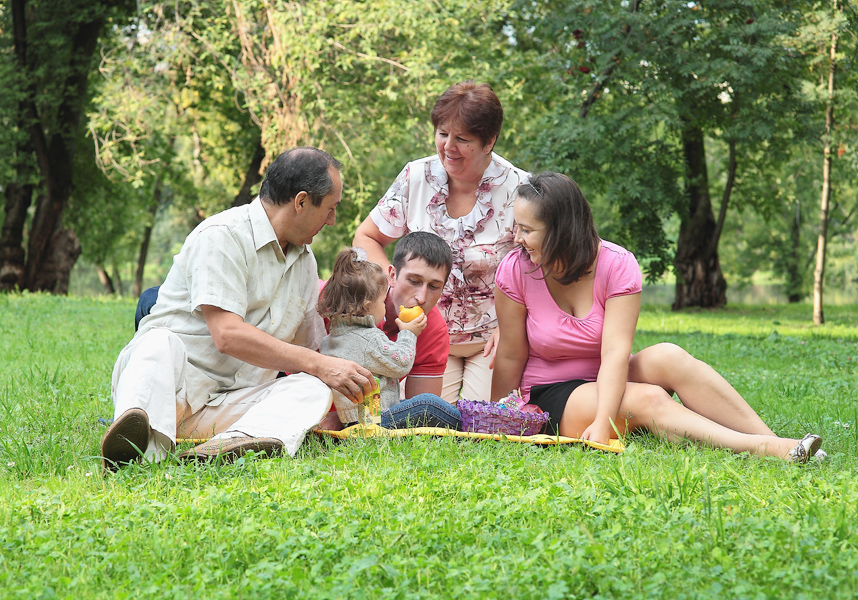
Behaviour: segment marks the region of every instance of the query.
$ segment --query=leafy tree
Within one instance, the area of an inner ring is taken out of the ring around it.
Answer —
[[[507,2],[500,0],[478,4],[462,0],[427,6],[401,0],[362,2],[335,0],[300,3],[265,0],[208,1],[141,4],[139,24],[104,52],[104,82],[92,120],[101,162],[114,177],[151,189],[146,181],[169,168],[184,170],[196,190],[195,204],[201,217],[229,206],[224,189],[240,189],[231,204],[248,202],[266,164],[288,146],[317,145],[343,159],[346,190],[336,228],[320,235],[313,248],[324,266],[352,236],[355,228],[407,160],[432,152],[429,111],[437,95],[453,82],[473,77],[494,83],[500,93],[510,85],[493,79],[511,47],[503,30]],[[174,158],[159,155],[169,138],[174,139]],[[514,140],[514,127],[504,132]]]
[[[186,209],[188,230],[211,213],[252,200],[253,187],[261,181],[260,168],[264,156],[259,131],[238,101],[228,66],[239,50],[236,40],[215,60],[204,35],[212,36],[224,20],[210,4],[182,4],[150,3],[142,5],[136,20],[104,48],[99,74],[102,80],[90,114],[90,131],[97,148],[97,163],[112,180],[127,187],[127,199],[138,204],[137,217],[125,222],[124,238],[135,239],[138,247],[134,294],[139,295],[155,220],[168,203],[175,209]]]
[[[63,227],[62,218],[71,195],[76,147],[83,124],[82,117],[89,98],[89,79],[99,38],[107,28],[124,20],[134,5],[123,0],[52,2],[41,0],[12,0],[0,13],[2,43],[6,50],[0,59],[0,71],[8,94],[3,106],[3,125],[4,168],[6,205],[0,243],[0,289],[7,290],[17,287],[33,290],[47,290],[63,293],[67,290],[69,273],[81,249],[75,233]],[[27,214],[32,204],[34,209],[26,236]]]
[[[822,164],[819,223],[813,285],[813,322],[818,325],[824,323],[823,293],[832,195],[835,182],[833,175],[835,156],[841,148],[845,154],[846,146],[856,147],[855,130],[858,124],[854,116],[858,103],[855,54],[858,49],[854,39],[858,31],[858,16],[853,9],[845,10],[841,0],[831,0],[830,5],[822,4],[810,16],[802,33],[810,48],[812,73],[820,76],[817,85],[809,89],[810,94],[818,97],[824,111],[824,127],[821,133]],[[835,123],[835,111],[840,122]],[[849,85],[844,89],[844,79]]]
[[[677,212],[681,223],[672,262],[677,275],[674,309],[689,306],[719,307],[726,302],[726,282],[721,271],[718,249],[726,215],[750,157],[782,144],[795,115],[805,108],[797,94],[800,87],[799,58],[784,42],[795,33],[801,12],[794,3],[743,0],[715,3],[636,1],[608,5],[581,0],[569,4],[519,2],[521,17],[515,37],[541,50],[549,76],[540,79],[535,93],[550,106],[550,114],[544,121],[548,139],[533,139],[532,153],[542,167],[568,171],[594,198],[610,206],[610,216],[601,233],[627,245],[641,256],[651,278],[659,276],[670,263],[669,242],[664,232],[664,222]],[[719,177],[710,175],[712,143],[726,148]],[[714,196],[720,190],[720,206],[716,217]]]
[[[217,30],[229,38],[211,40],[211,48],[228,47],[228,40],[239,38],[241,49],[231,81],[261,132],[262,144],[269,160],[288,145],[306,144],[324,147],[344,160],[345,197],[335,229],[325,231],[313,246],[322,264],[329,263],[341,246],[350,242],[354,230],[406,161],[432,152],[429,113],[436,97],[453,82],[473,78],[494,83],[502,95],[506,84],[499,85],[497,79],[511,46],[504,32],[509,2],[501,0],[477,3],[465,0],[426,4],[402,0],[306,2],[301,4],[268,0],[233,1],[226,11],[234,26],[229,30]]]

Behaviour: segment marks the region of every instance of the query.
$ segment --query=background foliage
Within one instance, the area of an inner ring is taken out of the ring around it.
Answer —
[[[833,285],[854,283],[858,163],[856,139],[856,10],[849,2],[731,0],[717,3],[571,0],[456,0],[419,4],[403,0],[359,1],[209,0],[202,2],[139,2],[133,11],[124,6],[102,30],[91,64],[84,119],[62,125],[75,142],[73,185],[61,224],[80,239],[83,259],[76,272],[83,279],[93,266],[120,294],[161,281],[177,245],[202,218],[253,197],[268,162],[282,150],[296,144],[319,145],[344,160],[345,197],[337,225],[320,234],[314,247],[323,271],[406,162],[433,152],[428,114],[438,94],[454,82],[470,78],[491,83],[504,103],[506,119],[497,151],[526,170],[562,170],[578,180],[594,206],[602,236],[632,248],[653,280],[666,273],[687,284],[677,305],[718,303],[719,289],[762,276],[782,284],[792,300],[801,300],[810,291],[819,219],[823,138],[832,140],[834,151],[827,276]],[[27,8],[33,36],[43,35],[48,44],[34,44],[31,77],[61,81],[51,66],[63,56],[49,49],[64,47],[58,17],[36,0],[12,0],[0,8],[0,67],[6,87],[0,97],[0,184],[7,196],[4,229],[12,222],[8,197],[17,184],[46,185],[21,152],[27,123],[20,118],[19,102],[27,93],[28,74],[16,68],[11,7]],[[831,35],[840,39],[836,57],[835,128],[824,132]],[[44,121],[52,118],[58,87],[42,86],[36,104]]]

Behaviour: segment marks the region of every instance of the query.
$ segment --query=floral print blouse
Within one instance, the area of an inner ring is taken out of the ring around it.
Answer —
[[[450,217],[445,209],[449,190],[447,174],[438,156],[434,155],[408,163],[369,215],[382,233],[388,237],[399,238],[413,231],[426,231],[436,233],[449,244],[453,255],[452,271],[437,305],[447,322],[451,345],[487,341],[497,322],[493,293],[496,269],[503,258],[514,246],[514,219],[513,206],[516,188],[527,181],[529,173],[517,168],[494,152],[483,175],[476,194],[476,204],[469,214],[456,218]]]

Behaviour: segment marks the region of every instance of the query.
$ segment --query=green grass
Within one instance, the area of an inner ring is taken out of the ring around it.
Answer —
[[[295,459],[241,459],[237,464],[205,467],[175,463],[128,467],[116,475],[102,476],[96,456],[103,427],[95,420],[112,414],[109,383],[113,360],[132,333],[133,302],[27,295],[0,296],[0,597],[7,598],[417,598],[457,597],[520,598],[852,598],[858,595],[856,449],[858,306],[831,307],[824,327],[811,327],[809,307],[737,307],[723,311],[679,313],[647,307],[641,316],[636,347],[668,340],[682,345],[726,375],[779,434],[798,436],[811,429],[823,434],[831,461],[799,467],[776,460],[750,458],[712,449],[666,444],[646,435],[631,437],[625,454],[617,456],[571,447],[538,447],[423,437],[334,443],[311,437]]]

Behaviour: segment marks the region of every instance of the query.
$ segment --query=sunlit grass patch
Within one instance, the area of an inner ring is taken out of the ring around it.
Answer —
[[[133,465],[113,475],[102,475],[97,454],[104,427],[96,419],[112,416],[108,385],[113,361],[132,332],[133,301],[0,295],[1,378],[0,383],[0,596],[12,598],[444,598],[448,597],[527,598],[769,598],[856,597],[853,573],[858,566],[858,489],[856,479],[856,347],[858,328],[856,307],[832,307],[825,327],[806,326],[803,308],[741,307],[724,311],[671,312],[647,307],[641,315],[636,347],[668,340],[708,361],[729,379],[779,434],[799,436],[811,429],[823,434],[830,461],[800,466],[692,445],[669,444],[647,434],[628,436],[626,453],[618,456],[574,446],[545,447],[430,437],[353,439],[342,442],[310,435],[295,458],[264,459],[251,454],[233,464],[188,465],[173,459],[158,465]]]

